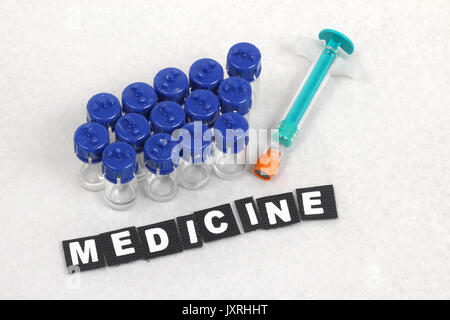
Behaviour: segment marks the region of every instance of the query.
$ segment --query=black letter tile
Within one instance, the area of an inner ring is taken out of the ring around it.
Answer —
[[[282,227],[300,222],[299,214],[296,206],[294,198],[292,193],[286,193],[282,194],[276,195],[260,198],[256,200],[258,207],[260,216],[262,220],[264,228],[267,229]],[[272,209],[277,211],[283,209],[283,206],[288,209],[290,218],[289,217],[285,218],[286,222],[276,215],[273,214],[276,211],[272,211],[275,221],[269,221],[269,217],[268,213],[267,206]]]
[[[300,214],[302,220],[337,219],[337,213],[333,185],[324,185],[326,186],[321,186],[306,188],[297,189],[296,191]],[[314,194],[308,196],[308,192],[314,192]],[[312,213],[314,214],[307,214]]]
[[[151,259],[156,257],[168,255],[180,252],[183,250],[181,243],[180,237],[178,232],[175,220],[168,220],[162,222],[141,227],[138,228],[138,232],[143,245],[144,250],[146,259]],[[151,229],[155,229],[155,231],[161,232],[161,236],[157,233],[149,239],[147,240],[146,231]],[[166,239],[167,241],[167,246],[158,248],[158,246],[161,246]],[[156,246],[155,248],[150,248],[148,240]]]
[[[101,238],[97,236],[93,236],[91,237],[87,237],[69,240],[62,241],[65,259],[67,268],[69,273],[74,273],[77,268],[81,271],[85,271],[90,270],[101,268],[106,266],[104,258],[104,254],[102,250]],[[79,254],[83,252],[90,253],[86,255],[87,263],[83,263]],[[70,248],[71,246],[72,243],[74,257],[75,261],[72,261],[72,256]],[[96,254],[96,261],[93,261],[93,259]],[[88,245],[86,248],[86,243]],[[79,252],[80,249],[82,252]]]
[[[250,232],[258,229],[261,228],[261,218],[260,218],[258,210],[254,201],[253,197],[249,197],[245,198],[234,201],[245,233]],[[257,222],[254,224],[253,225],[246,207],[247,204],[251,205],[254,211]]]
[[[195,248],[202,247],[203,244],[199,229],[196,223],[195,216],[195,214],[190,214],[192,215],[189,215],[178,217],[176,219],[181,240],[183,248],[184,249],[190,249]],[[195,229],[195,233],[197,238],[197,242],[193,243],[191,243],[187,223],[192,220],[192,223]]]
[[[236,221],[230,204],[225,204],[219,206],[195,212],[196,221],[203,239],[206,242],[217,240],[241,234]],[[218,211],[217,213],[221,217],[208,214],[213,211]],[[212,230],[207,229],[209,225]],[[204,220],[208,217],[207,221]]]
[[[108,266],[112,266],[130,262],[136,260],[143,258],[142,251],[142,247],[135,227],[129,227],[114,231],[101,234],[100,236],[103,240],[105,256],[106,262]],[[118,243],[118,249],[125,252],[116,252],[114,246],[112,237],[114,237],[123,232],[127,233],[128,231],[129,235],[125,235],[119,238],[115,241],[126,242],[120,246]]]

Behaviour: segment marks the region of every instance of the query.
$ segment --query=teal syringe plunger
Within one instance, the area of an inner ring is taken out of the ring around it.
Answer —
[[[354,48],[353,43],[344,35],[337,31],[329,29],[324,29],[319,34],[319,39],[326,41],[326,46],[310,70],[304,81],[300,86],[285,115],[280,122],[278,127],[271,138],[278,143],[272,145],[265,153],[260,156],[255,167],[254,171],[257,176],[265,180],[269,180],[275,175],[279,168],[281,160],[294,141],[300,126],[303,122],[307,114],[321,90],[324,86],[329,78],[332,67],[342,51],[349,55],[353,54]]]

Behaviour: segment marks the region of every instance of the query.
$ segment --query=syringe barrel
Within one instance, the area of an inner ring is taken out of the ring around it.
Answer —
[[[331,68],[336,58],[336,52],[333,48],[327,47],[321,54],[311,68],[305,79],[298,89],[296,94],[291,102],[287,112],[280,123],[273,138],[279,140],[279,143],[286,147],[290,147],[294,140],[299,127],[318,94],[325,85],[328,79]]]
[[[353,43],[346,36],[339,32],[331,29],[324,29],[319,34],[319,39],[326,41],[326,47],[312,66],[289,106],[288,110],[283,118],[280,122],[278,128],[274,131],[271,145],[268,150],[259,157],[254,169],[254,174],[265,180],[270,180],[277,172],[281,162],[286,155],[288,149],[292,144],[299,128],[305,120],[307,114],[317,97],[329,78],[331,69],[337,56],[337,51],[341,49],[348,55],[352,54],[354,50]]]

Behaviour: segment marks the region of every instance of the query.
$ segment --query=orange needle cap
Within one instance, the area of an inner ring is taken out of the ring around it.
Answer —
[[[281,154],[277,150],[270,148],[267,152],[263,154],[259,157],[255,166],[254,171],[255,175],[264,180],[271,180],[273,176],[277,173],[280,165]]]

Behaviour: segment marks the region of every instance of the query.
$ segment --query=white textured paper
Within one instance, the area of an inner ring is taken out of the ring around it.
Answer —
[[[2,0],[0,4],[0,148],[1,152],[0,193],[0,298],[249,298],[450,298],[450,126],[449,1],[193,1],[24,1]],[[214,178],[206,189],[195,191],[180,190],[176,199],[164,204],[153,202],[140,191],[138,203],[128,212],[118,213],[106,207],[101,194],[85,191],[78,184],[76,173],[79,163],[73,153],[73,132],[85,119],[85,104],[93,94],[104,91],[120,95],[124,87],[134,81],[152,82],[157,70],[170,65],[187,71],[191,63],[200,58],[211,57],[224,64],[227,51],[235,42],[250,41],[260,48],[263,56],[261,82],[263,92],[251,115],[251,127],[271,127],[275,125],[309,67],[307,60],[294,55],[289,49],[299,34],[315,37],[322,28],[334,28],[351,37],[367,77],[358,82],[343,78],[330,79],[301,131],[277,180],[269,183],[258,180],[249,171],[238,181],[224,181]],[[260,231],[208,244],[201,248],[147,262],[142,261],[70,276],[66,274],[61,241],[100,233],[126,227],[147,225],[248,196],[265,196],[323,184],[334,184],[339,219],[331,221],[310,221],[271,231]]]

